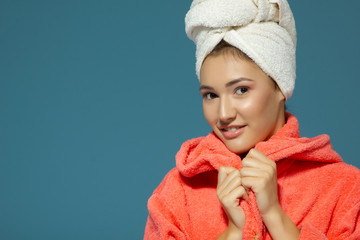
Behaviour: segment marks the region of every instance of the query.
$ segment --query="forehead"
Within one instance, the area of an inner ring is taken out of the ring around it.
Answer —
[[[233,55],[234,54],[224,52],[224,53],[219,55],[213,56],[208,56],[204,61],[200,71],[200,82],[202,85],[225,84],[236,79],[243,78],[251,79],[255,81],[272,81],[254,62],[247,60],[241,59]]]

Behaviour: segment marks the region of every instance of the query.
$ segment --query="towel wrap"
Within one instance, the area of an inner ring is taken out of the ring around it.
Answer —
[[[221,40],[225,41],[244,52],[268,75],[276,82],[286,99],[290,98],[293,92],[295,86],[296,70],[296,31],[294,18],[287,0],[194,0],[185,18],[185,30],[188,36],[196,45],[196,73],[200,81],[200,69],[205,58]]]

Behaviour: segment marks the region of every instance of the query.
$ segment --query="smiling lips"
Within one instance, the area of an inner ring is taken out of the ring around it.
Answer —
[[[225,138],[228,139],[236,138],[238,136],[243,133],[244,130],[246,125],[236,125],[238,126],[233,126],[221,127],[219,128]]]

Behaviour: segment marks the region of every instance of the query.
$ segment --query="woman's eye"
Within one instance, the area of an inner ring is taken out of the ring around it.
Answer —
[[[248,90],[248,88],[246,87],[239,87],[241,88],[237,88],[236,91],[237,94],[241,95],[247,92]]]
[[[202,96],[206,99],[209,100],[213,99],[217,97],[216,94],[212,93],[206,93]]]

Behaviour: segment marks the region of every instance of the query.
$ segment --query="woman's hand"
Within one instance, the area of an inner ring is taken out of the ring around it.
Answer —
[[[240,171],[241,183],[247,190],[251,189],[255,193],[256,197],[257,205],[259,209],[261,215],[263,216],[280,207],[278,198],[277,185],[277,178],[276,163],[270,159],[261,152],[255,149],[251,149],[246,156],[242,161],[242,168]]]
[[[240,198],[247,199],[248,197],[247,193],[244,188],[241,184],[240,171],[234,168],[230,167],[220,167],[218,175],[217,195],[229,220],[229,225],[227,230],[222,234],[220,239],[229,239],[238,237],[238,239],[242,239],[242,230],[244,226],[245,222],[245,215],[243,210],[239,204]]]
[[[242,161],[242,168],[240,172],[242,186],[244,186],[247,190],[251,189],[255,193],[256,197],[257,205],[263,220],[270,234],[274,240],[283,239],[294,240],[299,238],[300,232],[296,226],[286,214],[281,207],[278,199],[276,163],[268,158],[262,153],[255,149],[251,149],[247,155]]]

